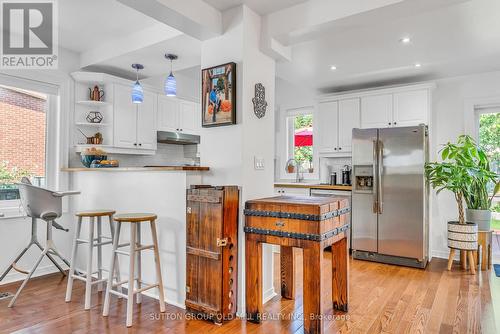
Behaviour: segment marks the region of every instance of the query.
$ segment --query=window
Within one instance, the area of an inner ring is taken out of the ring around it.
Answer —
[[[294,160],[299,167],[299,171],[304,174],[314,174],[314,151],[313,140],[314,136],[313,125],[313,114],[312,110],[302,110],[299,112],[289,113],[287,118],[288,158]],[[289,169],[288,173],[291,174],[296,173],[296,170]]]
[[[47,95],[10,86],[0,85],[0,120],[2,131],[0,131],[0,213],[6,216],[16,216],[21,215],[19,199],[19,193],[15,183],[25,176],[29,178],[34,185],[45,186],[46,182],[46,163],[47,113],[48,99]]]
[[[490,159],[491,167],[496,173],[500,173],[500,108],[488,108],[486,109],[482,109],[477,113],[477,117],[479,129],[478,134],[478,141],[481,146]],[[492,216],[491,227],[494,231],[492,253],[495,258],[500,258],[500,196],[497,195],[492,202]],[[488,189],[491,194],[494,186],[492,183]]]

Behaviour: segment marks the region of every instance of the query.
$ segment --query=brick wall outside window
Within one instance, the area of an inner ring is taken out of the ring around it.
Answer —
[[[16,167],[30,172],[34,176],[45,176],[45,152],[46,130],[46,99],[21,91],[13,90],[0,86],[0,162],[8,161],[8,167]]]

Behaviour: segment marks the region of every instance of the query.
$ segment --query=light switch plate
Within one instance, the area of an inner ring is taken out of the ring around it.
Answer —
[[[255,170],[264,170],[265,165],[264,162],[264,158],[255,156],[254,159],[254,166]]]

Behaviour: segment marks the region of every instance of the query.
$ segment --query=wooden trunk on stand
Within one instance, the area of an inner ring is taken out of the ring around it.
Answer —
[[[186,277],[186,307],[189,311],[205,315],[207,319],[218,323],[235,318],[237,299],[237,266],[238,234],[239,190],[237,186],[214,187],[210,186],[192,186],[187,192],[186,220],[187,224],[186,233],[187,254]]]

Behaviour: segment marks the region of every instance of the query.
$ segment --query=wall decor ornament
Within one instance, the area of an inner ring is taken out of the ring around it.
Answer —
[[[208,127],[236,124],[236,63],[227,63],[202,70],[202,127]]]
[[[103,119],[103,115],[98,111],[90,111],[86,117],[86,120],[90,123],[101,123]]]
[[[255,85],[255,96],[252,100],[254,107],[254,112],[255,114],[259,119],[265,116],[266,111],[267,103],[265,100],[265,87],[261,84],[263,83],[258,83],[256,84]]]

